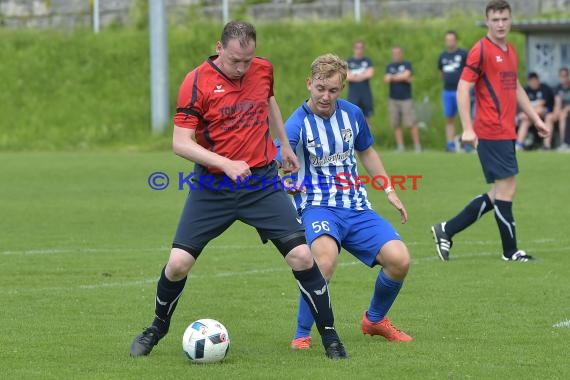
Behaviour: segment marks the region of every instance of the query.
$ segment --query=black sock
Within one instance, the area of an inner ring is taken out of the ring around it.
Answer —
[[[450,237],[460,232],[475,222],[485,213],[493,209],[493,205],[490,199],[486,193],[484,193],[474,198],[458,215],[446,222],[444,229],[446,233]]]
[[[313,263],[313,267],[309,269],[300,271],[292,271],[297,280],[299,288],[303,297],[307,303],[315,320],[315,323],[322,339],[323,345],[327,347],[334,342],[338,342],[339,338],[334,328],[334,317],[329,297],[328,286],[316,263]]]
[[[163,268],[157,287],[155,303],[155,312],[156,316],[152,324],[158,328],[162,333],[166,334],[168,331],[171,317],[177,305],[179,299],[184,289],[187,278],[186,277],[179,281],[173,282],[168,279],[165,274],[165,269]]]
[[[512,202],[499,200],[495,200],[495,217],[499,230],[501,238],[503,250],[503,255],[510,258],[517,250],[516,231],[514,218],[512,212]]]

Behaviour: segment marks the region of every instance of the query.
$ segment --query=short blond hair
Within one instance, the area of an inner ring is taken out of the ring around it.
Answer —
[[[342,83],[346,80],[347,76],[348,67],[347,62],[343,60],[336,55],[330,53],[319,56],[315,59],[311,65],[311,73],[310,78],[320,80],[324,79],[328,79],[332,77],[337,74],[340,74]]]

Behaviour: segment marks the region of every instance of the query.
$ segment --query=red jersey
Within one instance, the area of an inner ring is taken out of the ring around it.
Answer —
[[[478,138],[493,140],[516,140],[515,120],[517,108],[516,90],[517,86],[517,58],[516,53],[512,45],[508,42],[506,52],[488,38],[484,37],[473,46],[469,52],[465,67],[460,78],[475,84],[476,107],[475,111],[474,130]]]
[[[180,87],[174,123],[178,127],[195,129],[198,144],[209,150],[232,160],[243,160],[252,168],[265,166],[274,160],[277,150],[271,138],[268,121],[268,108],[269,98],[273,96],[273,65],[268,61],[259,57],[254,58],[246,74],[238,80],[230,80],[213,62],[216,57],[214,55],[188,74]],[[218,168],[207,167],[213,173],[223,173]]]

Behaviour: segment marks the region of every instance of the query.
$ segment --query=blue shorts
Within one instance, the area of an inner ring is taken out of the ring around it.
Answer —
[[[456,91],[448,90],[444,90],[442,94],[442,101],[444,114],[446,118],[451,118],[456,116],[458,112],[457,99],[456,95]]]
[[[478,142],[477,151],[484,175],[487,183],[493,183],[497,180],[508,178],[518,174],[518,164],[516,159],[515,142],[514,140],[479,140]]]
[[[401,240],[400,236],[388,222],[372,210],[358,210],[321,206],[305,208],[301,215],[309,247],[315,239],[323,235],[328,235],[335,239],[338,246],[343,248],[369,267],[377,265],[376,256],[384,244],[392,240]]]

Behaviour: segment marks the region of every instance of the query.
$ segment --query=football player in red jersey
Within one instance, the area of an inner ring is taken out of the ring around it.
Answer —
[[[155,317],[151,325],[135,338],[130,349],[131,356],[146,356],[168,332],[172,315],[185,286],[188,273],[209,241],[220,235],[237,219],[256,228],[263,242],[272,241],[292,269],[301,292],[311,306],[327,357],[334,359],[345,359],[347,355],[334,327],[334,321],[327,284],[316,263],[306,242],[304,230],[288,197],[280,184],[275,161],[276,149],[269,131],[280,141],[284,168],[293,171],[298,170],[298,161],[291,148],[284,130],[282,117],[273,93],[273,66],[269,61],[255,56],[256,32],[253,25],[243,22],[227,23],[216,46],[217,55],[210,57],[186,76],[180,88],[176,113],[174,117],[173,148],[176,154],[195,163],[195,179],[199,186],[191,190],[187,198],[173,242],[168,262],[162,271],[157,287],[155,306]]]
[[[535,111],[517,77],[517,58],[514,47],[506,40],[512,24],[511,6],[506,0],[491,0],[486,6],[486,22],[488,29],[487,35],[475,44],[470,51],[458,86],[457,97],[460,116],[463,128],[462,141],[476,146],[485,178],[491,189],[475,198],[455,217],[445,222],[434,224],[431,229],[435,240],[437,253],[442,260],[447,261],[452,243],[452,237],[472,224],[487,212],[493,210],[502,241],[502,260],[526,262],[533,258],[517,247],[515,223],[512,211],[512,203],[516,189],[516,175],[518,171],[515,148],[516,135],[515,118],[518,104],[536,127],[540,136],[544,138],[548,137],[549,131],[540,117]],[[476,107],[475,121],[471,119],[469,91],[475,87]]]

